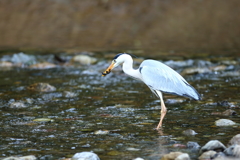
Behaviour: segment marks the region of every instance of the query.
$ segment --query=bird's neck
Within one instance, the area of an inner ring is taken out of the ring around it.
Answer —
[[[141,80],[142,78],[140,73],[139,73],[138,69],[133,69],[133,62],[132,58],[130,59],[125,60],[122,66],[122,68],[125,74],[126,74],[134,78]]]

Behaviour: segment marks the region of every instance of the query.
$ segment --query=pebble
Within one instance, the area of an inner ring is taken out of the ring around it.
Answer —
[[[53,86],[47,83],[35,83],[27,87],[28,91],[29,90],[43,92],[49,92],[56,91],[56,88]]]
[[[220,119],[216,121],[215,120],[215,125],[218,126],[229,126],[236,125],[236,123],[231,120],[227,119]]]
[[[90,152],[82,152],[74,154],[74,157],[73,155],[72,160],[100,160],[100,159],[97,154]]]
[[[94,134],[97,135],[104,135],[109,134],[109,131],[107,130],[97,130],[99,131],[95,131]]]

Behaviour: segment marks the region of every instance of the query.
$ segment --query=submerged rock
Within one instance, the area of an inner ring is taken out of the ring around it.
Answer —
[[[74,154],[74,157],[73,155],[72,160],[100,160],[100,159],[97,155],[97,154],[90,152],[82,152]]]
[[[228,116],[237,115],[236,111],[229,109],[223,112],[213,112],[210,114],[215,115],[219,115]]]
[[[201,153],[212,150],[217,151],[221,151],[222,152],[226,149],[225,145],[220,142],[221,141],[216,140],[212,140],[210,141],[203,146],[200,151],[200,153]]]
[[[236,125],[236,123],[231,120],[227,119],[220,119],[216,121],[215,122],[216,126],[229,126]]]
[[[49,92],[56,91],[56,88],[53,86],[47,83],[35,83],[27,87],[28,91],[29,90],[43,92]]]

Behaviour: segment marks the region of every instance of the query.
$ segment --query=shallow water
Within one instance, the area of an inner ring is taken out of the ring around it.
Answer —
[[[92,151],[99,155],[100,158],[106,160],[119,159],[133,159],[139,157],[152,160],[158,159],[163,155],[172,151],[188,152],[193,159],[198,156],[198,152],[185,148],[175,148],[172,144],[185,144],[189,141],[193,141],[198,143],[202,146],[210,140],[217,139],[226,145],[232,137],[240,132],[240,128],[238,125],[231,127],[216,127],[214,123],[216,120],[221,118],[230,119],[237,123],[240,123],[239,115],[230,116],[212,115],[213,112],[222,112],[230,108],[239,113],[240,98],[240,77],[239,79],[240,60],[235,57],[207,57],[200,59],[193,59],[193,66],[175,66],[175,69],[180,72],[187,68],[195,67],[200,65],[199,60],[210,62],[212,66],[224,65],[228,68],[223,70],[184,75],[185,79],[197,89],[202,96],[203,101],[194,101],[183,97],[166,94],[164,94],[164,98],[168,111],[163,123],[164,127],[161,131],[154,130],[158,123],[160,115],[160,102],[150,91],[144,84],[128,77],[118,68],[110,74],[105,77],[101,77],[101,73],[109,65],[110,59],[98,59],[98,63],[88,66],[77,65],[64,66],[60,65],[56,68],[43,70],[24,68],[19,68],[1,69],[0,80],[0,132],[0,158],[17,155],[22,156],[33,154],[40,159],[58,159],[66,157],[70,157],[77,152],[88,151]],[[48,83],[56,87],[57,90],[52,92],[36,92],[25,89],[30,85],[39,82]],[[23,102],[27,107],[18,109],[9,107],[12,102]],[[199,134],[193,136],[187,136],[181,133],[190,128]],[[65,96],[65,90],[76,94],[71,97]],[[38,121],[34,121],[39,118],[47,118],[50,120]],[[179,57],[172,56],[168,59],[178,60]],[[107,131],[106,134],[100,134],[95,131]],[[190,59],[181,60],[185,62]]]

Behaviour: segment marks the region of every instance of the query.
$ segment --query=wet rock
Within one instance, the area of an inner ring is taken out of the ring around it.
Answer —
[[[73,62],[77,62],[83,65],[89,65],[94,63],[98,60],[95,58],[91,57],[87,55],[77,55],[73,57],[72,60]]]
[[[218,126],[229,126],[236,125],[236,123],[231,120],[227,119],[220,119],[216,121],[215,120],[215,125]]]
[[[188,129],[182,132],[182,133],[187,136],[193,136],[197,134],[199,133],[197,133],[193,130],[192,129]]]
[[[64,91],[62,95],[63,97],[70,98],[76,97],[78,94],[73,92],[68,91]]]
[[[4,61],[0,61],[0,67],[13,67],[13,64],[10,62]]]
[[[165,155],[160,159],[163,160],[190,160],[190,158],[188,154],[180,152],[170,152],[170,153]]]
[[[57,66],[55,64],[47,62],[42,62],[44,63],[40,63],[34,64],[29,66],[29,68],[36,69],[47,69],[54,68]]]
[[[210,160],[214,158],[217,153],[218,152],[210,150],[206,152],[205,152],[202,154],[201,155],[198,159],[201,160]]]
[[[94,134],[99,135],[104,135],[109,134],[109,131],[107,130],[97,130],[99,131],[95,131]]]
[[[43,92],[49,92],[56,91],[56,88],[53,86],[47,83],[35,83],[27,87],[28,91],[29,90]]]
[[[199,150],[201,146],[196,142],[192,142],[190,141],[188,142],[187,143],[187,148],[191,149],[192,150]]]
[[[234,144],[236,145],[233,145],[227,148],[224,152],[226,155],[234,157],[240,158],[240,145]]]
[[[222,102],[217,102],[217,105],[225,107],[235,107],[235,105],[227,101],[220,101]]]
[[[221,152],[225,150],[226,149],[225,145],[220,142],[221,141],[216,140],[212,140],[210,141],[201,148],[200,153],[200,154],[204,152],[212,150],[217,151],[221,151]]]
[[[72,160],[100,160],[100,159],[97,155],[97,154],[90,152],[82,152],[74,154],[74,157],[73,155]]]
[[[19,157],[13,157],[13,156],[2,159],[3,160],[36,160],[37,158],[35,156],[31,155],[27,156]]]
[[[227,157],[216,157],[218,158],[214,158],[214,160],[239,160],[239,158]]]
[[[29,64],[33,64],[31,63],[35,62],[36,59],[35,56],[31,55],[24,54],[23,52],[19,52],[21,53],[14,54],[11,59],[11,62],[16,63]]]
[[[190,158],[188,154],[186,153],[184,153],[175,158],[175,160],[190,160]]]
[[[234,145],[237,144],[235,145],[240,145],[240,134],[235,135],[230,141],[229,140],[228,146]]]
[[[16,108],[17,109],[22,108],[26,108],[27,106],[22,102],[14,102],[10,103],[9,107],[12,108]]]
[[[207,73],[211,72],[211,70],[205,67],[206,68],[191,67],[193,68],[188,68],[184,69],[181,73],[183,75],[195,74],[202,73]]]

